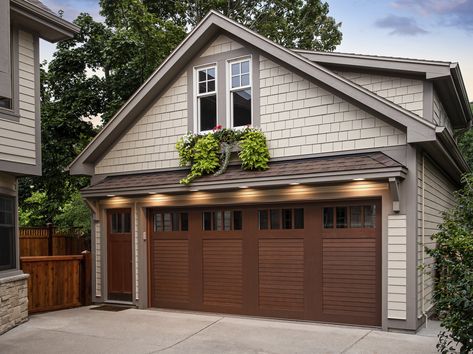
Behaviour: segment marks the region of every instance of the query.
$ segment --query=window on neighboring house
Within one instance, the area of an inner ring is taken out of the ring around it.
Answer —
[[[197,99],[198,129],[200,132],[212,130],[217,124],[217,104],[216,81],[216,66],[204,68],[197,70]]]
[[[0,271],[3,270],[12,269],[16,268],[16,263],[15,224],[15,198],[12,197],[0,196]]]
[[[234,61],[230,62],[230,107],[231,123],[232,127],[240,127],[252,124],[252,103],[251,76],[251,72],[250,68],[251,64],[251,60],[247,58],[242,60]]]

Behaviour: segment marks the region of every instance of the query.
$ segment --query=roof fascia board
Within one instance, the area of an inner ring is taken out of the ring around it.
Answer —
[[[19,19],[19,25],[25,24],[40,35],[40,37],[48,41],[53,42],[71,38],[80,31],[79,27],[45,10],[26,1],[20,0],[11,0],[12,21]]]
[[[301,72],[311,77],[319,84],[326,87],[366,110],[376,113],[389,121],[407,128],[407,141],[411,143],[435,139],[435,126],[412,113],[315,63],[273,42],[212,10],[201,22],[171,54],[150,77],[121,108],[109,122],[69,166],[71,174],[79,174],[76,165],[86,162],[93,163],[104,151],[103,146],[110,146],[114,140],[110,139],[111,132],[126,128],[129,122],[149,105],[160,89],[164,87],[163,81],[167,83],[186,63],[182,59],[186,53],[187,61],[220,29],[257,48],[276,60],[292,67],[297,71]]]
[[[444,150],[449,152],[449,154],[455,163],[455,164],[462,173],[470,172],[470,168],[468,164],[464,158],[455,140],[449,131],[444,127],[436,127],[436,131],[440,141],[438,144],[442,143],[446,148],[443,148]]]
[[[372,69],[387,70],[406,73],[420,73],[425,74],[427,79],[432,78],[444,77],[450,75],[450,63],[421,61],[382,57],[375,57],[359,55],[354,55],[334,53],[316,53],[308,51],[298,50],[294,50],[294,51],[312,61],[319,63],[368,68]]]
[[[292,182],[296,182],[304,184],[343,182],[351,181],[356,178],[363,178],[371,180],[381,180],[395,177],[405,179],[407,172],[405,167],[399,167],[363,170],[354,170],[339,172],[311,174],[307,175],[283,176],[261,179],[260,178],[246,179],[241,179],[229,181],[221,181],[209,183],[193,183],[191,187],[185,187],[179,184],[166,186],[147,186],[139,188],[123,188],[119,190],[112,188],[88,191],[87,189],[81,191],[82,197],[96,197],[108,195],[112,193],[117,196],[142,194],[146,194],[151,191],[158,193],[188,193],[192,187],[204,191],[232,189],[238,188],[243,184],[249,187],[271,187],[286,186]]]
[[[460,67],[458,63],[452,63],[451,68],[452,78],[457,91],[457,95],[459,102],[462,107],[465,114],[465,120],[471,124],[471,122],[473,119],[473,114],[470,107],[470,104],[467,92],[461,72]]]

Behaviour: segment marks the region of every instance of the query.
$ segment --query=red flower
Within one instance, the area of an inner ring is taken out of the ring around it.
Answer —
[[[221,126],[220,124],[216,126],[212,129],[215,131],[222,129],[222,125]]]

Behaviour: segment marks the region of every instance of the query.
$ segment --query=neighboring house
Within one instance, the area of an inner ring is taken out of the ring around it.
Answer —
[[[41,175],[40,99],[39,38],[52,42],[70,38],[78,31],[77,27],[57,16],[37,0],[1,0],[0,5],[0,334],[27,318],[27,275],[23,274],[19,266],[17,196],[17,178],[23,176]]]
[[[453,131],[470,127],[472,117],[458,65],[453,63],[286,49],[213,11],[191,33],[120,110],[70,166],[70,174],[92,176],[91,186],[81,192],[93,211],[93,294],[95,302],[115,302],[135,304],[141,308],[158,307],[377,326],[387,329],[416,331],[432,309],[432,276],[421,271],[420,265],[433,263],[424,250],[442,219],[441,213],[453,205],[452,192],[459,187],[461,174],[469,170],[453,138]],[[188,171],[178,167],[177,139],[187,133],[211,129],[218,124],[227,127],[251,125],[262,129],[268,140],[271,157],[270,170],[250,173],[232,165],[223,176],[206,176],[185,187],[178,182]]]

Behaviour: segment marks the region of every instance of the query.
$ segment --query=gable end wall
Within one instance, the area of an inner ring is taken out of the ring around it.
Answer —
[[[267,136],[271,158],[282,158],[321,153],[339,152],[358,149],[379,148],[406,144],[406,134],[383,121],[349,103],[263,56],[259,54],[259,104],[255,108],[260,118],[260,126]],[[188,131],[189,105],[188,98],[191,90],[188,70],[186,68],[179,77],[136,122],[95,166],[95,174],[124,173],[174,168],[178,167],[178,156],[175,146],[178,139]],[[216,55],[228,55],[228,59],[233,59],[242,47],[238,42],[221,35],[201,54],[200,58],[207,58],[212,63]],[[225,126],[226,119],[218,120]],[[255,105],[257,101],[255,93]]]

